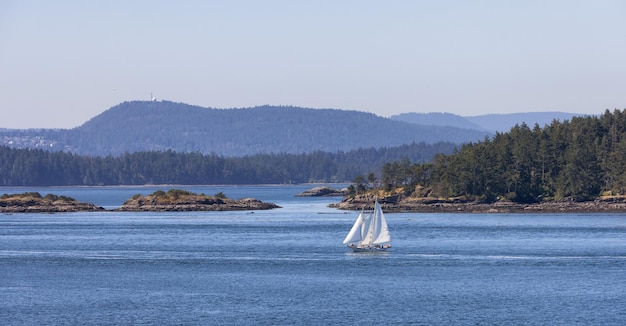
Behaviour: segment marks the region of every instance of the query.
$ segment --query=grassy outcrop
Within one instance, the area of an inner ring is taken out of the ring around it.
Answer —
[[[172,189],[165,191],[159,190],[151,194],[145,196],[138,194],[127,200],[118,210],[123,211],[222,211],[245,210],[266,210],[280,207],[272,203],[266,203],[256,199],[250,198],[245,198],[237,200],[227,198],[224,194],[220,192],[212,196],[200,194],[178,189]]]
[[[96,206],[90,203],[80,202],[73,198],[65,196],[60,196],[52,194],[48,194],[42,197],[40,193],[36,192],[26,192],[19,194],[3,194],[0,198],[0,212],[7,213],[46,213],[69,212],[100,211],[104,211],[104,208]]]

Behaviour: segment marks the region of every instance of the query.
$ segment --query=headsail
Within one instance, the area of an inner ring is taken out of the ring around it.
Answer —
[[[362,239],[362,235],[361,233],[364,219],[363,214],[364,213],[360,213],[358,217],[347,236],[343,242],[343,244],[353,243],[360,242]]]

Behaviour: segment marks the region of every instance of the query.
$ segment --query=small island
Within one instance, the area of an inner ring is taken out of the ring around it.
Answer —
[[[118,211],[129,211],[138,212],[147,211],[151,212],[168,211],[226,211],[249,210],[267,210],[281,207],[272,203],[266,203],[256,199],[250,198],[245,198],[237,200],[230,199],[220,192],[213,196],[209,196],[204,194],[198,194],[184,190],[172,189],[166,192],[159,190],[149,195],[145,196],[138,194],[124,202]]]
[[[121,207],[112,211],[143,212],[176,211],[233,211],[256,210],[267,210],[281,207],[272,203],[267,203],[251,198],[245,198],[237,200],[230,199],[220,192],[213,196],[198,194],[184,190],[172,189],[167,192],[160,190],[146,196],[138,194],[125,201]],[[56,213],[79,212],[97,212],[108,210],[90,203],[80,202],[71,197],[48,194],[44,196],[37,192],[27,192],[19,194],[5,194],[0,197],[0,213]]]
[[[27,192],[20,194],[3,194],[0,198],[0,213],[54,213],[77,212],[105,211],[105,209],[90,203],[80,202],[73,198],[65,196],[60,196],[52,194],[48,194],[42,197],[40,193],[36,192]]]
[[[342,197],[348,195],[349,192],[347,188],[337,189],[325,186],[321,186],[319,187],[315,187],[296,195],[296,197]]]

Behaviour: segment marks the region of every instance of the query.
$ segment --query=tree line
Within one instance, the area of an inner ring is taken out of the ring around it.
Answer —
[[[155,151],[128,153],[118,156],[83,156],[65,152],[54,152],[37,149],[17,149],[0,145],[0,186],[10,186],[131,185],[158,184],[265,184],[323,182],[346,182],[367,171],[378,170],[387,162],[405,157],[416,162],[428,162],[438,153],[451,153],[458,145],[448,142],[440,142],[435,144],[417,143],[393,147],[373,148],[364,148],[347,152],[330,153],[321,151],[305,154],[274,153],[253,155],[241,157],[226,157],[215,154],[185,153],[170,151]]]
[[[626,195],[626,111],[615,110],[611,112],[607,109],[604,114],[597,116],[577,117],[561,122],[556,120],[542,128],[536,124],[532,129],[525,124],[517,125],[506,133],[498,133],[493,137],[478,142],[465,144],[452,154],[437,154],[431,162],[414,164],[405,159],[384,164],[379,178],[371,174],[367,177],[358,176],[352,189],[356,191],[376,187],[388,190],[403,188],[406,195],[452,197],[465,196],[488,202],[504,198],[523,203],[565,199],[584,200],[595,198],[601,195]]]

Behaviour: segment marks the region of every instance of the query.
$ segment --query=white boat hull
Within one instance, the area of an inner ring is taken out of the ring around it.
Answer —
[[[349,248],[353,250],[353,252],[384,252],[390,249],[392,247],[389,245],[387,246],[348,246]]]

